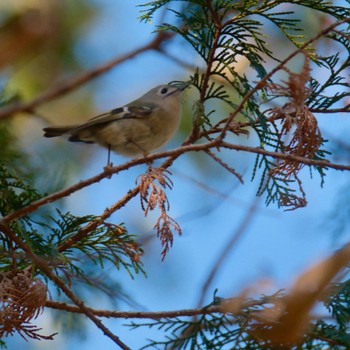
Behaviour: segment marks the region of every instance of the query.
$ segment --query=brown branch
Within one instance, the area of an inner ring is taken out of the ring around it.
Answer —
[[[97,182],[109,176],[114,173],[125,170],[132,166],[145,163],[160,158],[169,157],[162,165],[163,169],[169,167],[177,157],[185,152],[207,150],[213,147],[223,146],[227,148],[272,156],[281,159],[295,160],[308,165],[324,166],[340,170],[349,170],[349,166],[339,164],[335,164],[325,161],[316,161],[281,153],[268,151],[263,149],[246,146],[233,145],[226,143],[221,144],[220,140],[228,130],[230,123],[238,112],[243,108],[244,104],[266,81],[270,77],[281,68],[284,64],[298,53],[309,44],[342,23],[349,22],[350,19],[344,19],[328,27],[291,54],[260,81],[255,88],[248,93],[237,108],[226,121],[225,127],[214,131],[221,131],[221,136],[216,140],[199,145],[188,145],[191,141],[191,135],[183,144],[183,146],[170,151],[156,153],[143,158],[138,158],[113,168],[109,171],[103,172],[89,179],[80,182],[61,191],[51,194],[20,209],[10,214],[3,218],[2,222],[9,222],[14,219],[30,213],[42,206],[58,199],[69,195],[85,187]],[[110,69],[115,65],[138,54],[143,51],[150,49],[158,49],[163,41],[169,38],[169,34],[160,33],[150,43],[124,56],[109,62],[61,85],[43,94],[31,102],[15,106],[9,106],[0,110],[0,118],[16,112],[34,108],[34,107],[70,90],[82,84],[96,76]]]
[[[220,146],[230,149],[233,149],[239,151],[244,151],[252,153],[261,154],[279,159],[299,162],[311,166],[316,166],[328,168],[332,168],[338,170],[345,170],[350,171],[350,165],[346,165],[333,163],[326,160],[317,160],[309,159],[285,153],[281,153],[273,151],[269,151],[258,147],[255,147],[240,145],[231,144],[226,142],[221,142]]]
[[[222,147],[238,151],[243,151],[251,153],[260,154],[273,157],[278,159],[294,161],[311,166],[317,166],[349,171],[350,165],[337,164],[324,160],[318,160],[308,159],[296,156],[290,154],[271,151],[262,148],[236,144],[232,144],[216,139],[215,139],[202,144],[192,144],[179,147],[171,150],[158,152],[144,157],[134,159],[120,165],[108,169],[88,179],[79,182],[63,190],[51,194],[31,203],[24,207],[9,214],[2,219],[0,223],[8,223],[14,219],[24,216],[36,210],[42,206],[67,196],[94,183],[98,182],[105,178],[109,178],[112,174],[124,171],[134,166],[151,162],[157,159],[169,157],[160,167],[165,168],[170,166],[176,158],[185,153],[190,152],[194,152],[205,151],[209,149]]]
[[[219,40],[220,39],[222,27],[220,21],[217,17],[217,13],[213,10],[212,3],[212,1],[208,0],[206,0],[207,6],[215,24],[216,30],[213,41],[212,46],[208,55],[206,69],[203,80],[202,88],[200,92],[200,101],[204,103],[206,91],[208,87],[209,80],[211,73],[212,68],[214,61],[215,53],[217,49]]]
[[[329,109],[319,108],[310,108],[309,111],[313,113],[328,113],[326,114],[335,113],[349,113],[350,111],[350,105],[347,105],[347,106],[340,108]]]
[[[79,230],[78,232],[57,247],[58,252],[62,252],[68,249],[75,243],[79,241],[85,237],[88,233],[95,229],[99,224],[105,220],[116,211],[125,205],[125,204],[139,193],[139,186],[137,186],[130,190],[117,202],[110,207],[104,210],[104,212],[95,220],[91,222],[84,227]]]
[[[233,248],[238,241],[246,231],[251,223],[254,216],[258,207],[259,197],[256,197],[253,202],[248,209],[245,216],[242,219],[240,224],[237,228],[234,233],[230,238],[228,242],[226,242],[222,250],[219,254],[208,275],[202,287],[201,292],[198,303],[199,306],[203,304],[205,296],[217,273],[229,254],[231,253]]]
[[[105,73],[114,67],[148,50],[159,50],[163,42],[170,39],[175,33],[159,32],[156,37],[147,44],[117,58],[111,60],[78,76],[71,78],[66,81],[60,83],[28,102],[17,104],[9,105],[0,109],[0,119],[7,117],[15,113],[22,112],[27,112],[32,113],[34,109],[41,105],[65,94],[104,73]]]
[[[213,5],[211,0],[206,0],[206,3],[213,20],[214,23],[219,32],[221,31],[222,25],[220,19],[218,15],[218,11],[216,11],[213,9]],[[216,45],[212,45],[215,47],[216,47]]]
[[[231,167],[215,154],[209,150],[204,151],[216,162],[229,172],[235,176],[240,182],[242,184],[244,183],[242,175],[235,170],[235,169]]]
[[[39,269],[62,290],[77,306],[81,312],[87,316],[102,332],[118,345],[122,349],[127,350],[131,349],[119,339],[119,337],[112,333],[94,314],[91,310],[85,306],[84,302],[77,297],[66,284],[66,283],[54,274],[46,261],[32,252],[31,248],[14,232],[6,225],[0,222],[0,230],[13,242],[26,253],[26,255],[32,262]]]
[[[21,217],[35,211],[40,207],[47,204],[55,201],[61,198],[66,197],[77,191],[101,180],[110,176],[110,171],[106,170],[90,178],[79,182],[69,187],[46,196],[38,200],[32,202],[26,206],[19,209],[11,213],[4,217],[1,221],[2,222],[8,223],[14,219]],[[116,170],[116,172],[120,171],[126,169],[119,169],[121,170]],[[119,168],[118,166],[114,168]]]
[[[215,125],[209,129],[201,132],[199,138],[204,137],[218,133],[222,132],[222,128],[220,125],[226,124],[229,118],[223,118]],[[314,114],[319,113],[319,114],[334,113],[345,113],[350,112],[350,105],[343,108],[328,109],[310,108],[309,111]],[[250,127],[254,125],[260,124],[260,120],[256,120],[243,122],[235,122],[234,126],[239,130],[243,128]],[[277,121],[283,119],[283,115],[273,115],[265,119],[266,123]],[[263,114],[268,111],[263,111],[262,114]]]
[[[199,100],[203,104],[205,100],[213,65],[215,58],[215,54],[218,47],[219,40],[221,36],[222,27],[221,22],[217,14],[214,10],[212,6],[212,2],[210,0],[206,0],[207,6],[209,10],[211,16],[214,22],[216,29],[211,47],[210,48],[206,62],[206,68],[201,80],[201,84]],[[183,145],[194,143],[195,141],[199,139],[200,135],[199,129],[199,125],[195,117],[194,121],[192,131],[191,133],[184,142]]]
[[[232,302],[239,301],[239,308],[237,308],[236,313],[244,309],[267,304],[276,299],[276,295],[281,291],[278,292],[270,296],[265,296],[261,299],[255,300],[250,299],[242,300],[240,296],[236,298],[219,299],[218,305],[214,304],[211,304],[202,308],[184,309],[168,311],[130,311],[106,310],[87,308],[95,315],[101,317],[126,318],[124,319],[135,318],[161,319],[164,318],[190,317],[215,313],[230,313],[227,310],[227,304]],[[44,306],[55,309],[75,313],[82,313],[81,309],[77,306],[58,301],[47,300]]]
[[[133,312],[129,311],[121,311],[101,310],[89,308],[90,311],[95,315],[101,317],[126,318],[145,318],[152,319],[171,318],[185,316],[192,316],[220,312],[220,306],[211,306],[206,308],[186,309],[171,311],[159,311],[153,312],[137,311]],[[81,309],[74,305],[68,304],[63,302],[53,301],[46,301],[45,306],[50,308],[57,309],[74,313],[82,313]]]

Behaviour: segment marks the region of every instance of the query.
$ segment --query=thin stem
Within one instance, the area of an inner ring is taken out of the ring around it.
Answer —
[[[236,298],[229,298],[227,299],[221,299],[219,305],[213,304],[200,308],[185,309],[166,311],[129,311],[109,310],[105,310],[90,308],[88,308],[93,314],[100,317],[117,318],[121,318],[130,319],[128,318],[143,319],[147,318],[152,319],[172,318],[181,317],[192,317],[198,315],[203,315],[215,313],[225,313],[228,311],[220,306],[230,302]],[[276,296],[280,291],[270,296],[263,296],[265,297],[257,300],[248,299],[241,301],[240,306],[241,310],[270,303],[271,300],[276,300]],[[77,306],[58,301],[47,300],[44,306],[51,308],[76,313],[82,313],[81,309]]]
[[[254,216],[258,207],[259,197],[256,197],[251,205],[248,209],[240,224],[230,238],[229,241],[224,244],[222,251],[218,254],[217,258],[208,274],[206,279],[202,287],[200,296],[197,305],[202,305],[204,301],[206,295],[212,283],[220,269],[220,268],[224,263],[228,256],[232,251],[234,247],[242,236],[246,231],[251,223]]]
[[[68,239],[64,241],[59,245],[57,249],[60,253],[68,249],[75,243],[76,243],[82,239],[90,232],[95,229],[99,224],[105,220],[110,216],[116,211],[125,205],[129,201],[139,193],[139,186],[137,186],[130,190],[117,202],[107,209],[99,216],[97,220],[92,221],[82,228],[75,234]]]
[[[204,308],[186,309],[170,311],[156,311],[152,312],[144,311],[133,311],[105,310],[101,310],[90,308],[89,309],[93,314],[100,317],[117,318],[138,318],[145,319],[143,318],[153,319],[170,318],[186,316],[190,317],[195,315],[212,314],[210,313],[220,312],[220,306],[209,306],[211,307]],[[48,300],[44,306],[51,308],[70,312],[75,313],[82,313],[81,309],[77,306],[57,301]]]
[[[161,45],[164,41],[168,40],[175,34],[171,33],[159,32],[157,36],[147,44],[119,57],[113,59],[99,66],[85,72],[84,73],[58,84],[35,98],[31,101],[18,104],[9,105],[0,109],[0,119],[7,117],[15,113],[22,112],[27,112],[32,113],[39,106],[54,99],[64,95],[82,85],[106,72],[107,72],[116,66],[148,50],[159,50]]]
[[[221,36],[222,26],[217,14],[214,10],[212,6],[212,1],[208,0],[206,2],[210,13],[212,18],[215,25],[215,30],[212,44],[209,50],[208,55],[206,59],[206,67],[201,84],[199,102],[204,103],[206,99],[206,94],[208,89],[209,81],[212,73],[212,69],[215,59],[215,53],[218,47],[219,40]],[[199,138],[199,125],[195,122],[191,133],[184,144],[188,144],[193,143]]]
[[[170,150],[156,153],[134,159],[118,166],[112,167],[88,179],[79,182],[63,190],[51,194],[31,203],[24,207],[9,214],[2,219],[0,223],[8,223],[14,219],[28,214],[36,210],[40,207],[64,197],[68,196],[77,191],[100,181],[105,178],[109,178],[113,174],[126,170],[137,165],[149,163],[154,160],[169,157],[160,167],[165,168],[170,166],[176,158],[185,153],[190,152],[195,152],[204,151],[213,148],[218,148],[222,147],[238,151],[243,151],[256,154],[260,154],[273,157],[277,159],[293,161],[299,162],[306,165],[322,167],[350,171],[350,165],[339,164],[330,162],[326,160],[315,160],[301,157],[289,154],[266,150],[262,148],[236,144],[225,142],[218,139],[214,139],[202,144],[192,144],[183,146]]]

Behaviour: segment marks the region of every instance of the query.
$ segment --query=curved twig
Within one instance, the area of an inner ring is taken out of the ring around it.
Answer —
[[[118,65],[148,50],[160,50],[161,46],[163,42],[170,39],[175,34],[171,33],[159,32],[155,38],[145,45],[119,57],[113,59],[101,65],[58,84],[30,101],[22,103],[9,105],[0,109],[0,119],[3,118],[8,117],[13,114],[20,112],[27,112],[32,113],[37,107],[58,97],[62,96],[67,93],[106,72]]]

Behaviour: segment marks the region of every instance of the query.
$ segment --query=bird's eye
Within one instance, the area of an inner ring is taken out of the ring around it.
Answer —
[[[168,88],[162,88],[160,92],[160,93],[164,95],[165,94],[168,92]]]

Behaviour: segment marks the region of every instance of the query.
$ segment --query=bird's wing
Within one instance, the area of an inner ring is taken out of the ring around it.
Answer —
[[[92,118],[87,122],[79,126],[74,130],[84,129],[93,126],[97,126],[101,125],[115,121],[125,119],[136,119],[143,118],[149,115],[153,111],[156,106],[153,104],[148,104],[140,107],[138,106],[127,106],[114,109],[109,112],[101,114]]]

